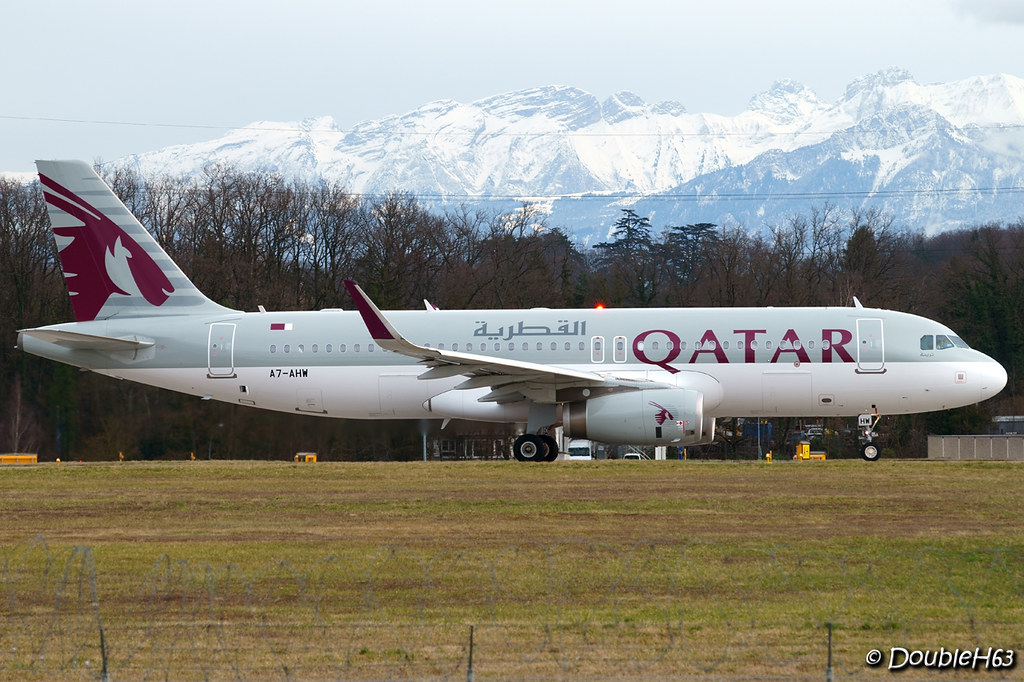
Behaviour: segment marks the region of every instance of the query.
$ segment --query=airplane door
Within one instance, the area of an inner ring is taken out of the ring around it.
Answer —
[[[323,404],[322,390],[315,388],[304,387],[297,389],[296,397],[296,411],[320,414],[326,414]]]
[[[233,354],[234,338],[236,327],[235,323],[214,323],[210,325],[208,344],[208,377],[213,378],[229,378],[235,376],[233,361]]]
[[[858,371],[865,372],[884,372],[883,321],[879,319],[857,319],[857,344],[858,352],[857,359]]]
[[[380,410],[372,413],[371,416],[376,417],[394,416],[396,403],[400,401],[403,395],[409,393],[408,377],[405,375],[392,375],[382,374],[378,377],[379,399]]]
[[[809,414],[813,412],[812,376],[810,372],[800,371],[767,371],[762,374],[763,415],[792,415]]]

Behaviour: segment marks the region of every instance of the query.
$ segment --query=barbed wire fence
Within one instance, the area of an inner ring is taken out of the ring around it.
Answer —
[[[895,659],[894,646],[908,650],[1024,650],[1024,552],[1016,548],[829,554],[780,545],[739,547],[711,542],[639,542],[627,551],[580,539],[511,545],[497,552],[431,551],[395,546],[325,555],[305,566],[275,560],[249,571],[232,562],[216,565],[161,556],[144,576],[123,575],[117,559],[100,561],[90,547],[52,548],[36,537],[0,552],[0,678],[11,679],[438,679],[701,678],[804,677],[872,678],[889,673],[885,663],[874,668],[865,662],[874,648]],[[1016,675],[1014,666],[990,666],[987,671],[996,678]]]

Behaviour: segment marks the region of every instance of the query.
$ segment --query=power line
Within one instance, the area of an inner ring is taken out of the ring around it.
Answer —
[[[376,192],[339,190],[341,195],[361,199],[378,199],[394,194],[408,196],[422,201],[453,202],[458,201],[536,203],[555,201],[569,201],[610,203],[615,201],[705,203],[730,202],[760,202],[843,199],[880,199],[898,197],[944,196],[1015,194],[1024,193],[1024,184],[1001,187],[958,188],[927,188],[879,190],[810,191],[802,192],[700,193],[667,192],[663,193],[589,193],[585,194],[567,193],[525,193],[521,194],[457,192],[448,193],[397,189]],[[138,191],[147,194],[171,193],[181,195],[204,189],[200,187],[149,188],[144,181]],[[279,188],[266,188],[261,191],[266,194],[283,194],[293,190],[294,186],[287,184]]]
[[[734,201],[767,201],[813,199],[883,198],[904,196],[911,197],[934,195],[951,196],[966,194],[1013,194],[1024,192],[1024,186],[1008,186],[1006,187],[870,190],[789,192],[715,193],[708,194],[667,192],[663,193],[561,194],[527,194],[437,193],[408,192],[420,199],[444,200],[463,199],[477,201],[538,201],[571,200],[608,202],[618,200],[700,202]],[[360,197],[377,197],[383,193],[350,193],[350,195]]]
[[[30,116],[0,115],[0,120],[35,122],[119,126],[142,128],[171,128],[197,130],[255,131],[313,134],[335,134],[339,135],[358,134],[403,137],[505,137],[528,138],[562,137],[567,138],[713,138],[830,136],[841,134],[858,134],[850,127],[825,130],[770,130],[758,129],[747,131],[716,131],[712,130],[643,132],[546,130],[526,131],[496,130],[481,134],[480,130],[462,131],[445,128],[426,130],[369,129],[366,125],[343,129],[331,128],[303,128],[295,126],[287,126],[196,124]],[[1024,129],[1024,123],[1001,123],[988,125],[948,126],[953,129],[966,130],[1011,130]],[[936,130],[947,129],[936,125],[909,127],[906,131]]]

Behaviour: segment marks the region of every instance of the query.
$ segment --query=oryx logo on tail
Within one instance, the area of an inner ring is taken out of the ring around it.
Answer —
[[[69,241],[60,249],[61,265],[66,278],[75,316],[78,321],[94,320],[109,298],[115,294],[125,296],[141,295],[150,305],[159,306],[166,302],[174,287],[152,257],[127,233],[108,217],[75,194],[50,178],[40,174],[40,181],[48,191],[44,192],[46,201],[53,207],[82,222],[79,226],[54,227],[54,234]]]

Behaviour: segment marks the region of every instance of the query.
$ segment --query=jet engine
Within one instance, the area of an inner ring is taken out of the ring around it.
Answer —
[[[608,443],[646,445],[693,445],[710,441],[714,435],[714,418],[705,418],[703,414],[703,394],[695,389],[648,389],[607,395],[565,404],[563,410],[563,424],[566,435],[572,438],[587,439]]]

